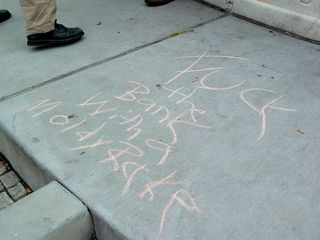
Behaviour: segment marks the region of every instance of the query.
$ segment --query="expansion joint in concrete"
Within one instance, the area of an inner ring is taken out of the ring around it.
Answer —
[[[93,217],[93,216],[89,207],[83,200],[78,197],[76,193],[75,193],[69,188],[64,184],[63,185],[63,181],[59,181],[59,179],[55,179],[54,181],[61,185],[63,187],[73,195],[74,197],[75,198],[85,206],[87,211],[88,211],[89,215],[91,219],[92,231],[92,235],[90,239],[91,240],[91,239],[95,239],[96,234],[95,229],[96,229],[95,224]]]
[[[41,83],[25,89],[17,92],[13,94],[0,98],[0,103],[9,100],[13,98],[24,94],[31,91],[42,87],[50,84],[64,79],[71,76],[87,70],[106,63],[120,58],[133,53],[161,42],[189,32],[192,32],[193,30],[218,20],[227,16],[228,16],[228,14],[224,14],[219,17],[215,17],[215,18],[190,27],[174,33],[170,33],[168,36],[164,37],[152,42],[138,46],[134,48],[130,49],[112,57],[107,58],[93,63],[86,66],[82,67],[61,75]]]

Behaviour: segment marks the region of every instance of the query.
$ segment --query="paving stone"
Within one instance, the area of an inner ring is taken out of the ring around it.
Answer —
[[[2,175],[8,171],[7,166],[8,166],[7,163],[3,162],[5,161],[0,161],[0,175]]]
[[[18,184],[11,188],[7,189],[9,194],[14,201],[16,201],[23,197],[27,195],[27,192],[24,186],[19,182]]]
[[[1,210],[7,207],[13,203],[13,201],[6,192],[1,192],[0,195],[0,210]]]
[[[6,188],[9,188],[15,186],[19,181],[20,183],[20,180],[18,176],[17,176],[15,172],[11,171],[7,173],[1,176],[0,175],[0,180]]]
[[[1,192],[5,189],[2,183],[0,181],[0,192]]]

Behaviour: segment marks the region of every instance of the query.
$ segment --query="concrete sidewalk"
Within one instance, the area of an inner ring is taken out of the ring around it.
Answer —
[[[161,40],[176,32],[185,30],[219,17],[223,14],[191,0],[182,0],[161,8],[147,8],[142,1],[138,0],[80,1],[74,7],[74,1],[58,1],[58,21],[68,26],[79,26],[85,30],[85,40],[71,46],[49,49],[31,49],[26,46],[26,40],[24,28],[25,23],[19,5],[19,1],[6,1],[0,0],[1,8],[11,9],[13,18],[1,25],[1,44],[0,48],[1,56],[0,63],[3,69],[7,70],[2,75],[0,83],[6,83],[6,87],[1,89],[0,98],[6,97],[29,88],[36,87],[44,83],[60,79],[80,69],[92,66],[102,61],[109,61],[124,54],[149,45]]]
[[[86,39],[72,46],[42,50],[31,50],[25,47],[22,33],[11,32],[12,24],[21,30],[22,19],[17,17],[1,26],[0,30],[5,32],[0,63],[6,69],[0,80],[1,85],[0,94],[4,99],[0,104],[0,150],[10,159],[17,159],[11,164],[34,190],[55,179],[74,194],[91,210],[97,239],[191,239],[293,239],[316,240],[320,235],[319,172],[320,108],[320,46],[305,42],[238,19],[193,1],[177,1],[160,8],[148,8],[140,1],[79,1],[75,8],[72,1],[60,3],[62,22],[80,22],[87,33]],[[19,8],[10,2],[4,2],[5,7]],[[173,34],[183,30],[189,30],[182,34]]]

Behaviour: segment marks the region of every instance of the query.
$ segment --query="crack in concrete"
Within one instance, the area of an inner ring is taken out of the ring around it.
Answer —
[[[169,35],[149,43],[141,45],[123,52],[114,56],[92,63],[86,66],[82,67],[61,75],[53,78],[46,81],[33,86],[27,88],[12,94],[0,98],[0,103],[4,102],[18,96],[22,95],[31,91],[42,87],[58,81],[87,70],[95,67],[112,61],[128,55],[161,42],[175,37],[184,34],[191,32],[193,30],[228,16],[228,14],[224,13],[223,15],[195,25],[187,28],[182,31],[179,32],[179,34],[169,34]]]

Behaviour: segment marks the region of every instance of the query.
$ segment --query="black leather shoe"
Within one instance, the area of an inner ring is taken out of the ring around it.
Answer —
[[[175,0],[145,0],[145,3],[149,6],[159,6],[167,4]]]
[[[10,12],[7,10],[0,10],[0,23],[5,21],[9,19],[11,16]]]
[[[28,42],[27,40],[27,45],[32,46],[38,46],[57,45],[64,45],[68,44],[73,43],[81,39],[81,38],[84,34],[83,30],[79,28],[68,28],[60,24],[55,23],[55,29],[51,31],[46,33],[34,34],[27,36]]]

